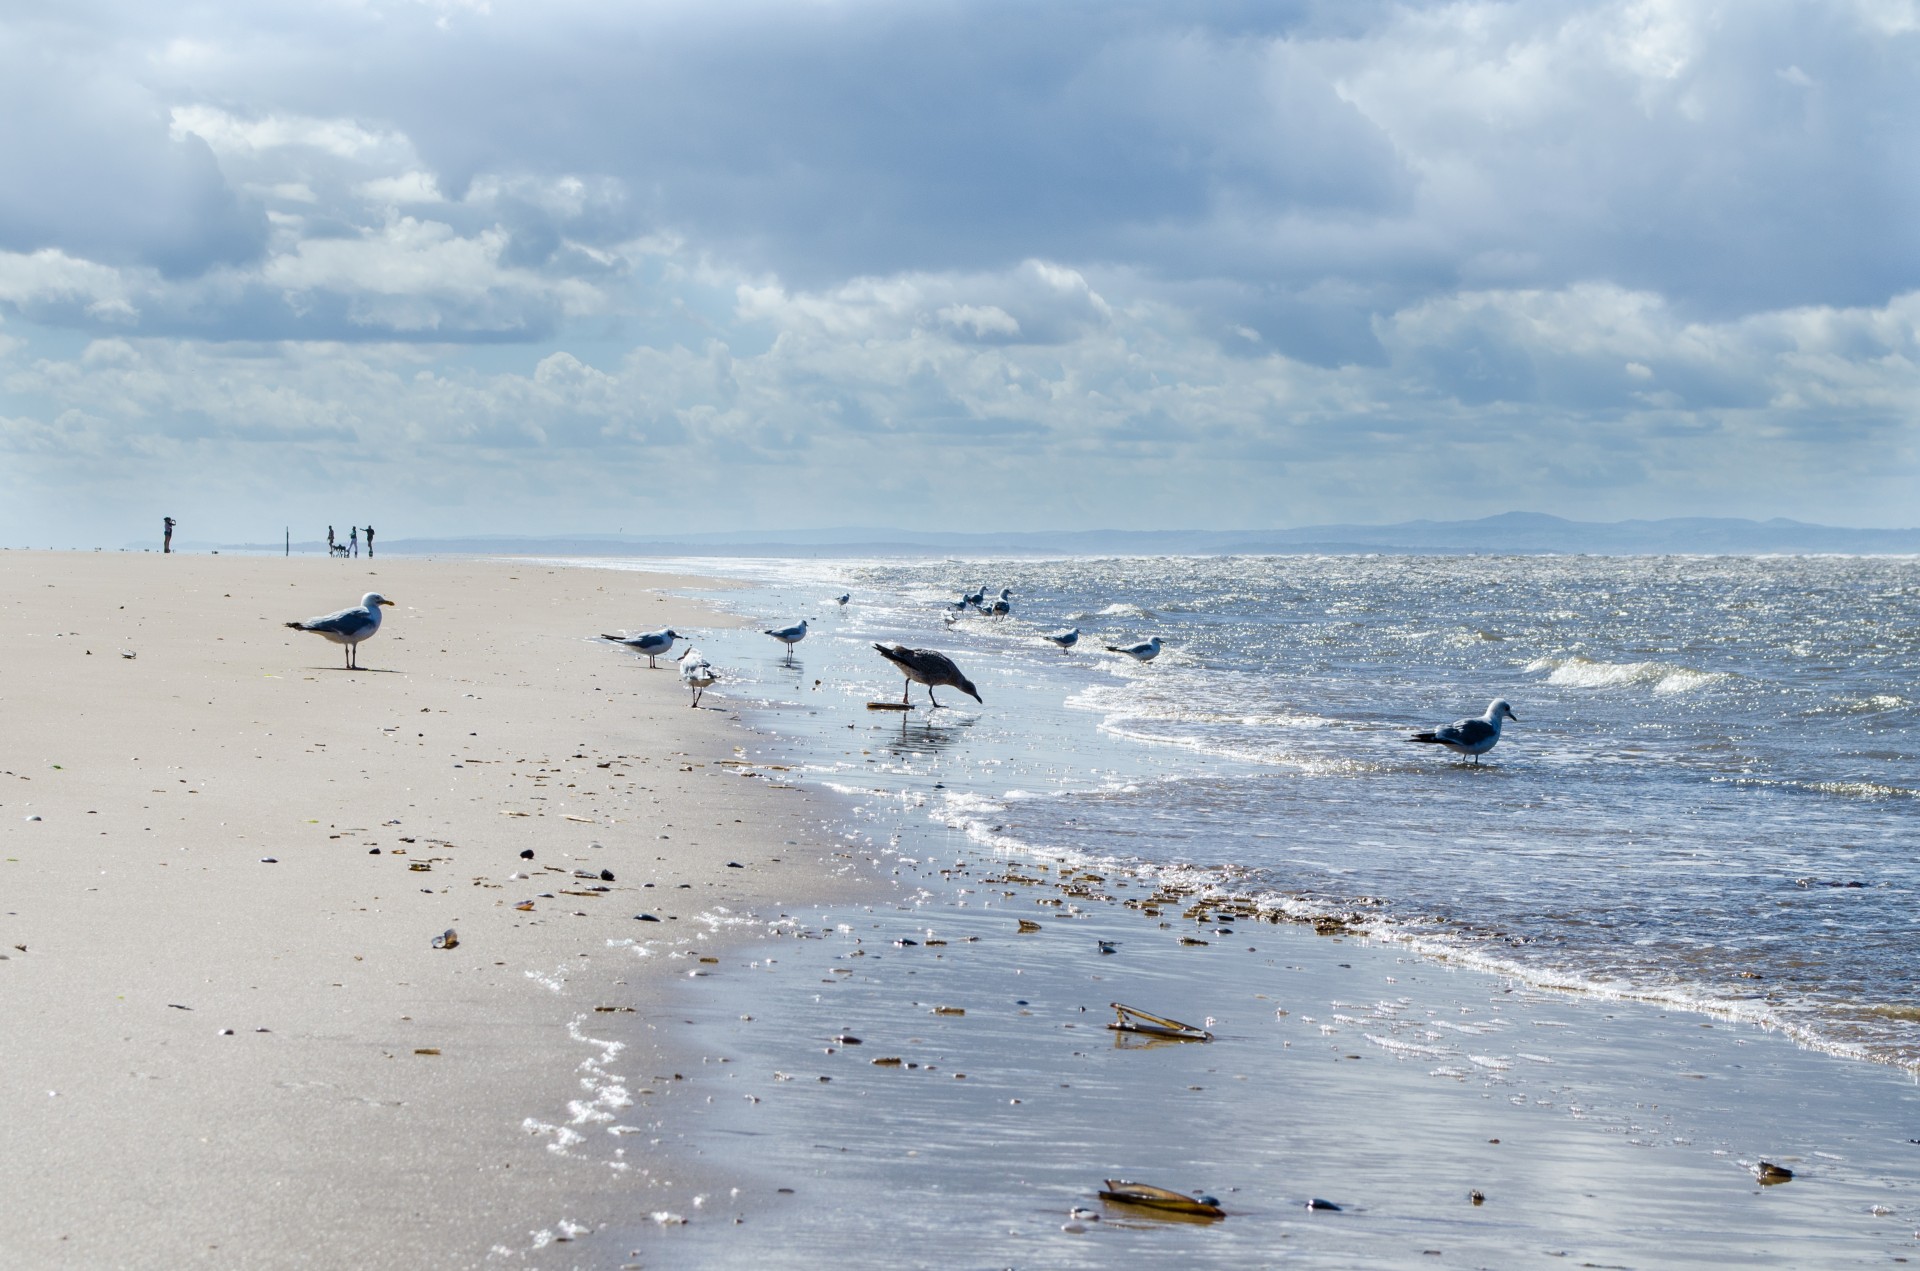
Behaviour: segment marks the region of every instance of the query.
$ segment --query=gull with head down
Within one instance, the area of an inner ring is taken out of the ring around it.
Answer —
[[[890,646],[875,644],[873,648],[894,665],[906,678],[907,682],[903,687],[902,704],[908,703],[912,683],[917,682],[927,686],[931,705],[938,709],[941,705],[933,693],[935,686],[949,686],[967,694],[977,701],[983,701],[974,685],[959,669],[951,658],[936,650],[910,648],[901,644]]]

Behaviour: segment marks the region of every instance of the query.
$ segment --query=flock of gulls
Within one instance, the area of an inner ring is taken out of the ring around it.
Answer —
[[[925,685],[932,707],[941,708],[933,689],[946,686],[984,703],[976,687],[949,655],[937,650],[875,643],[872,647],[906,677],[901,702],[908,706],[913,683]],[[381,609],[395,603],[378,593],[366,593],[358,605],[318,617],[284,623],[288,628],[313,633],[344,648],[346,670],[358,669],[356,647],[381,629]],[[690,638],[668,628],[629,635],[601,634],[601,638],[646,656],[650,667],[657,667],[657,658],[671,653],[674,643],[687,639],[688,647],[675,659],[696,708],[704,691],[720,678],[711,663],[693,646]],[[1479,718],[1463,719],[1407,738],[1411,742],[1439,745],[1476,762],[1499,742],[1503,720],[1519,722],[1507,701],[1497,698]],[[948,621],[970,608],[996,618],[1011,612],[1012,590],[1004,587],[997,598],[987,600],[984,587],[965,594],[949,607]],[[1158,635],[1132,645],[1105,645],[1107,649],[1146,664],[1158,656],[1163,647]],[[807,620],[763,633],[785,645],[787,658],[808,633]],[[1070,651],[1080,639],[1078,627],[1045,634],[1044,638],[1063,651]],[[832,598],[843,610],[851,600],[850,592]]]

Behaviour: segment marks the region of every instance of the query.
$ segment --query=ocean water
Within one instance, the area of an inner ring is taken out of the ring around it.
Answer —
[[[1298,915],[1338,914],[1414,950],[1487,967],[1538,985],[1581,988],[1766,1023],[1818,1048],[1920,1070],[1920,561],[1882,558],[1238,557],[974,561],[685,561],[684,569],[746,584],[708,598],[752,620],[748,630],[699,633],[698,646],[722,670],[721,699],[744,710],[764,739],[756,756],[865,799],[867,806],[955,827],[983,847],[1025,850],[1197,884]],[[875,640],[943,649],[978,683],[984,705],[946,689],[936,712],[916,685],[912,713],[869,711],[867,701],[899,698],[902,680],[870,647]],[[1519,716],[1480,766],[1405,739],[1412,731],[1480,712],[1498,696]],[[952,616],[951,600],[979,585],[1014,591],[1010,617]],[[1167,651],[1143,666],[1101,647],[1158,634]],[[813,620],[793,660],[756,628]],[[1078,650],[1063,655],[1040,635],[1070,625],[1083,631]]]

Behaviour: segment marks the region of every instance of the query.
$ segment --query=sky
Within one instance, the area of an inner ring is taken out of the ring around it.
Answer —
[[[1912,0],[1547,0],[1505,3],[990,0],[250,0],[247,4],[0,0],[0,544],[113,546],[154,537],[167,514],[187,541],[264,541],[372,522],[384,536],[770,530],[862,525],[916,529],[1261,528],[1542,511],[1588,520],[1711,514],[1891,527],[1920,524],[1920,4]]]

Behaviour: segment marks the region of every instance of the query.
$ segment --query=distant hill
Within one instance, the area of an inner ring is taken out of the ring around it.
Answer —
[[[380,555],[463,554],[566,556],[813,556],[1271,554],[1920,554],[1920,529],[1875,530],[1825,526],[1777,518],[1765,521],[1698,517],[1585,523],[1539,513],[1510,512],[1471,521],[1412,521],[1389,525],[1325,525],[1279,530],[1213,531],[1144,531],[1084,530],[1005,533],[953,533],[860,528],[774,532],[706,533],[647,538],[620,535],[502,536],[380,540]],[[225,550],[281,551],[277,543],[223,545]],[[304,554],[323,551],[322,543],[297,544]]]

